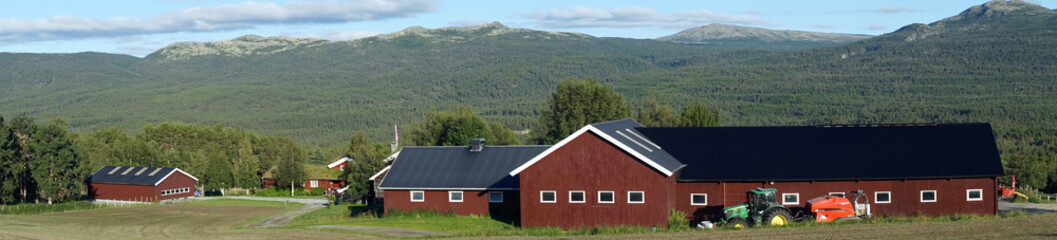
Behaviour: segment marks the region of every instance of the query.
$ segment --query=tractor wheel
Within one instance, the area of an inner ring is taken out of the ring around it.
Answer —
[[[738,217],[734,218],[733,218],[728,221],[727,225],[737,229],[743,229],[749,227],[748,223],[745,219]]]
[[[773,208],[764,215],[762,221],[762,225],[767,226],[783,226],[788,224],[792,218],[788,210],[784,208]]]

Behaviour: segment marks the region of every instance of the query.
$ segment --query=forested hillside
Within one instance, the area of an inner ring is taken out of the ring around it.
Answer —
[[[635,106],[649,96],[678,109],[696,101],[716,107],[726,126],[933,122],[991,122],[995,127],[1007,161],[1042,162],[1029,167],[1057,170],[1052,133],[1057,127],[1057,15],[1054,10],[1019,1],[993,1],[931,24],[912,24],[892,33],[841,45],[831,45],[801,51],[779,52],[721,44],[700,45],[617,38],[600,38],[574,33],[556,33],[509,28],[496,23],[476,27],[432,29],[413,27],[401,32],[353,41],[336,42],[246,37],[215,44],[176,44],[143,58],[106,54],[0,54],[0,112],[7,116],[27,115],[39,119],[65,117],[73,128],[84,131],[115,126],[137,132],[144,124],[171,121],[210,125],[217,124],[291,138],[302,143],[336,145],[345,141],[355,129],[364,129],[377,138],[390,135],[393,124],[408,125],[431,109],[450,110],[459,105],[469,105],[488,120],[516,130],[533,128],[548,95],[562,79],[593,78],[610,85]],[[1057,181],[1056,174],[1033,182]]]

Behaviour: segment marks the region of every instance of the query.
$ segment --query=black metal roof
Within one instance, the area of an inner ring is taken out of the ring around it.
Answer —
[[[86,182],[120,184],[143,185],[156,185],[171,174],[178,173],[184,174],[197,181],[197,178],[176,168],[140,167],[114,166],[104,166],[86,179]]]
[[[508,173],[548,148],[550,146],[485,146],[481,152],[471,152],[468,146],[421,146],[415,147],[409,146],[402,149],[394,161],[390,170],[380,185],[380,189],[439,189],[462,190],[512,190],[519,189],[518,177],[508,175]]]
[[[645,157],[648,161],[652,161],[669,172],[673,173],[685,165],[677,160],[663,149],[652,141],[647,137],[642,135],[637,129],[644,126],[628,118],[606,122],[592,124],[590,125],[601,131],[616,141],[617,141]]]
[[[991,126],[985,124],[896,125],[864,126],[759,127],[663,128],[641,128],[637,129],[685,165],[678,181],[779,181],[950,178],[992,176],[1004,175]]]

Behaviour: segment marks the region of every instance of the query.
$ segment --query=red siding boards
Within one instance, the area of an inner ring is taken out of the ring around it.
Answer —
[[[613,226],[623,225],[666,226],[668,211],[671,207],[668,197],[674,188],[674,181],[592,133],[579,136],[519,173],[521,196],[521,225],[525,227],[548,226],[555,226],[567,229],[606,225]],[[644,203],[628,203],[628,191],[644,191]],[[598,191],[613,191],[615,202],[611,203],[598,203]],[[569,199],[570,191],[585,191],[585,203],[571,203]],[[541,203],[541,192],[545,190],[556,192],[556,203]],[[399,194],[389,194],[389,198]]]
[[[386,190],[386,198],[384,202],[385,213],[395,210],[402,211],[435,211],[441,213],[445,213],[453,211],[458,215],[473,215],[516,216],[519,210],[519,195],[517,191],[503,191],[503,202],[497,203],[493,203],[489,202],[489,191],[457,191],[463,193],[463,198],[462,202],[453,202],[449,201],[449,191],[445,190],[423,190],[424,198],[422,202],[411,202],[411,192],[417,192],[417,190]]]
[[[997,215],[996,188],[997,180],[991,176],[985,178],[900,180],[836,181],[795,182],[724,182],[707,182],[677,183],[677,208],[687,213],[691,221],[716,220],[724,207],[740,204],[746,202],[746,192],[756,187],[773,188],[778,189],[778,197],[780,202],[783,193],[799,193],[798,204],[785,205],[795,211],[803,208],[807,200],[834,192],[846,192],[862,189],[871,202],[871,210],[874,216],[909,216],[916,215],[937,216],[959,214]],[[708,205],[691,205],[690,193],[708,193]],[[921,202],[920,193],[924,190],[936,190],[937,202]],[[983,199],[979,201],[968,201],[967,191],[971,189],[981,189]],[[890,192],[891,199],[890,203],[876,203],[875,192]]]

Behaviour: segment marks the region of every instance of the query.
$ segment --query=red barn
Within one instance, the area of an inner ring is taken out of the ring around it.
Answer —
[[[345,156],[340,159],[327,165],[327,168],[332,170],[339,171],[344,171],[349,168],[349,164],[356,162],[349,156]]]
[[[113,166],[104,166],[87,179],[89,198],[93,200],[120,201],[143,202],[151,202],[184,197],[193,197],[197,178],[177,168],[137,167]]]
[[[517,177],[505,174],[542,151],[548,146],[484,146],[482,138],[471,146],[429,147],[404,147],[394,161],[379,186],[385,193],[384,208],[387,213],[393,210],[407,211],[418,210],[445,212],[453,212],[459,215],[487,215],[509,219],[516,219],[520,210],[520,200]]]
[[[521,195],[521,226],[554,226],[569,228],[608,225],[666,226],[669,211],[684,210],[693,221],[716,220],[723,207],[744,203],[747,190],[759,187],[777,188],[783,203],[792,209],[802,208],[807,200],[819,196],[862,189],[871,198],[873,215],[903,215],[997,214],[996,192],[997,177],[1004,174],[989,124],[899,125],[782,127],[652,128],[646,128],[628,119],[588,125],[511,171],[509,176],[518,176]]]

